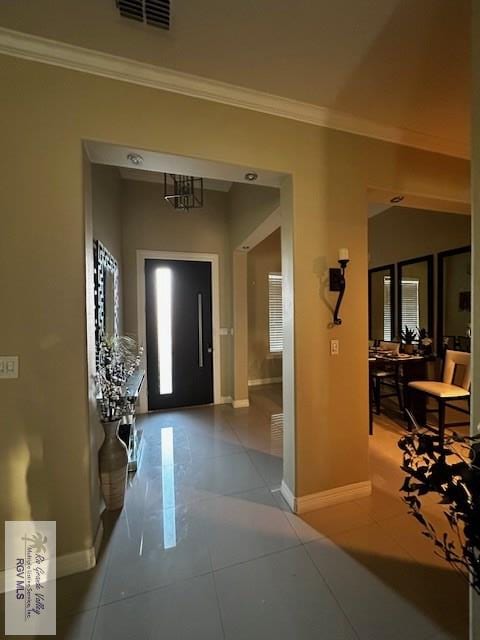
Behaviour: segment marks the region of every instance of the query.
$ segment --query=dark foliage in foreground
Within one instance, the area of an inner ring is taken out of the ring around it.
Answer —
[[[457,434],[447,437],[441,442],[437,432],[427,428],[419,428],[410,414],[415,427],[399,441],[399,446],[403,453],[403,470],[408,474],[401,489],[405,494],[403,499],[409,507],[411,513],[423,527],[422,533],[434,543],[437,554],[444,558],[464,576],[480,595],[480,455],[480,436],[466,437]],[[422,513],[422,498],[433,492],[438,494],[452,533],[438,534],[433,526]]]

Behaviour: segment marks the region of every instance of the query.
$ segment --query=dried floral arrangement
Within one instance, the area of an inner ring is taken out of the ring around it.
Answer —
[[[138,368],[143,350],[134,339],[128,336],[103,336],[99,342],[97,349],[97,371],[96,375],[97,399],[100,417],[103,422],[115,421],[121,419],[129,410],[129,402],[127,392],[129,378]]]
[[[455,433],[441,440],[437,432],[427,427],[423,428],[418,426],[411,412],[407,411],[413,425],[412,430],[399,441],[399,446],[403,453],[403,470],[408,474],[400,490],[406,494],[403,498],[411,513],[423,527],[422,533],[434,543],[437,554],[445,559],[467,579],[476,592],[480,594],[480,457],[480,436],[461,436]],[[438,494],[451,532],[439,534],[422,512],[422,497],[433,492]]]

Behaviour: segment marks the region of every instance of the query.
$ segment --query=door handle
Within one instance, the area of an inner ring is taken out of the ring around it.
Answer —
[[[198,292],[198,342],[199,346],[198,361],[198,365],[201,369],[204,365],[203,350],[203,305],[202,294]]]

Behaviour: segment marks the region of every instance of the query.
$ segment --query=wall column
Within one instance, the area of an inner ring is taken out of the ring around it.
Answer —
[[[248,384],[248,318],[247,275],[247,253],[239,251],[233,251],[233,312],[234,344],[234,359],[233,404],[234,408],[249,407]]]
[[[367,357],[368,321],[368,237],[367,194],[365,177],[359,169],[362,165],[362,149],[343,134],[322,129],[318,141],[319,167],[306,166],[302,172],[293,177],[293,190],[286,188],[282,191],[286,205],[291,198],[293,211],[292,229],[285,234],[285,242],[293,241],[292,283],[286,276],[287,290],[295,295],[286,301],[286,310],[294,311],[290,321],[292,331],[294,379],[284,378],[285,394],[290,393],[293,385],[294,400],[287,403],[288,411],[294,410],[295,434],[287,433],[289,448],[295,451],[294,469],[286,468],[282,493],[294,511],[303,512],[369,495],[371,491],[368,463],[368,361]],[[340,316],[343,322],[338,326],[332,326],[332,312],[337,295],[328,291],[328,268],[337,265],[339,247],[349,247],[351,260],[346,273],[347,288]],[[333,338],[339,341],[339,355],[330,355],[330,342]],[[285,264],[287,275],[291,265]]]
[[[480,299],[478,293],[480,289],[480,145],[480,21],[480,7],[478,2],[472,2],[473,15],[472,36],[472,69],[473,93],[472,116],[472,155],[471,166],[472,200],[472,292],[473,299],[472,310],[472,368],[471,435],[477,435],[479,431],[480,417]],[[471,588],[470,593],[470,640],[480,640],[480,597]]]

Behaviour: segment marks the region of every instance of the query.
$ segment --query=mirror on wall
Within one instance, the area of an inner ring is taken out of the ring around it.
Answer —
[[[375,340],[390,341],[394,339],[395,333],[395,292],[394,265],[390,264],[369,270],[369,340]]]
[[[96,340],[97,345],[103,335],[114,336],[118,334],[118,318],[119,314],[118,297],[118,266],[115,259],[100,241],[94,240],[94,263],[95,285],[95,318]]]
[[[426,329],[429,336],[433,336],[434,325],[433,310],[433,256],[430,255],[398,263],[397,283],[399,304],[398,315],[398,327],[399,333],[407,328],[415,332],[419,329]]]
[[[467,246],[438,254],[438,346],[440,350],[445,344],[450,348],[470,352],[471,315],[471,246]]]

